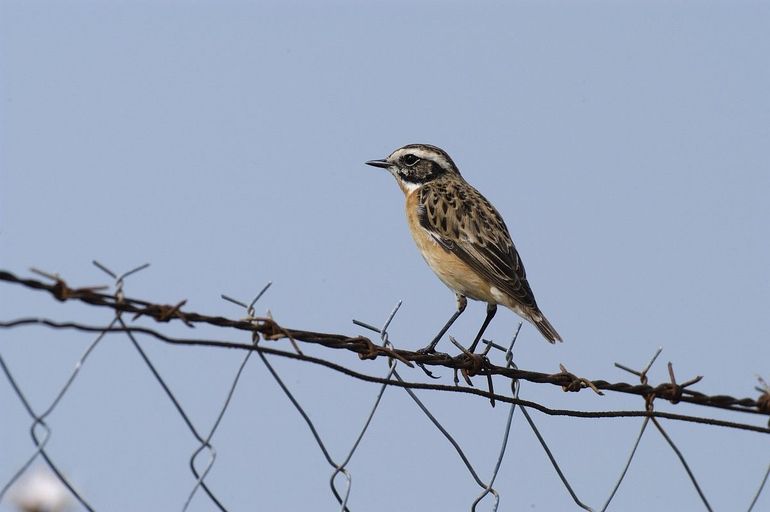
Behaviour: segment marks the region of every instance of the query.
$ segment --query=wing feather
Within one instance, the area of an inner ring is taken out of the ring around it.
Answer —
[[[503,219],[494,207],[476,190],[466,183],[446,182],[432,182],[420,187],[418,213],[420,225],[445,249],[451,252],[522,306],[537,311],[536,301],[526,278],[526,272]]]

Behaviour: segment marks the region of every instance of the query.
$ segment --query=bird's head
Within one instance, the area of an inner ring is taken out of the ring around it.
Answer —
[[[459,170],[447,153],[440,148],[426,144],[409,144],[394,151],[385,159],[367,161],[367,165],[386,169],[394,176],[405,193],[411,192],[424,184],[440,178],[453,175],[460,176]]]

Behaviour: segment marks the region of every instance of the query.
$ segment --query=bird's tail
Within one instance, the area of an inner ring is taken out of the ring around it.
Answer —
[[[530,319],[540,332],[550,343],[554,343],[557,341],[561,342],[563,341],[561,337],[552,325],[541,312],[538,311],[531,314]]]

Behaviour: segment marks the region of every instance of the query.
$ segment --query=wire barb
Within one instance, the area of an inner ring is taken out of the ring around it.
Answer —
[[[60,404],[92,352],[107,334],[120,333],[129,340],[198,443],[188,462],[195,482],[182,508],[187,511],[198,490],[202,489],[217,509],[227,511],[205,482],[218,456],[212,441],[224,418],[249,358],[255,352],[306,423],[332,470],[328,485],[342,512],[348,512],[353,478],[348,466],[366,435],[388,387],[401,387],[452,446],[482,492],[470,506],[473,512],[483,499],[491,495],[493,511],[499,507],[500,495],[493,487],[505,455],[515,410],[520,409],[567,491],[577,506],[585,510],[592,510],[578,498],[528,411],[534,409],[549,415],[582,418],[642,418],[641,427],[619,476],[601,510],[606,510],[623,482],[649,423],[653,424],[677,456],[707,510],[712,509],[684,456],[664,428],[663,419],[711,425],[769,434],[770,428],[715,418],[678,414],[655,410],[655,398],[661,398],[675,404],[683,402],[698,406],[716,408],[736,413],[770,416],[770,388],[760,376],[759,398],[737,398],[727,395],[706,395],[691,388],[703,379],[699,375],[679,383],[671,362],[667,364],[668,380],[657,385],[650,384],[649,373],[662,351],[658,349],[642,371],[615,362],[616,367],[638,377],[639,385],[578,377],[561,364],[559,373],[550,374],[519,369],[513,360],[512,352],[522,325],[518,327],[508,347],[483,338],[484,350],[473,355],[450,335],[450,340],[460,351],[459,355],[414,352],[396,348],[388,331],[402,304],[398,301],[380,328],[355,319],[352,323],[379,335],[377,342],[365,337],[307,331],[284,327],[274,320],[269,311],[263,318],[255,315],[255,305],[272,284],[268,282],[248,304],[223,294],[222,299],[245,309],[246,318],[232,319],[184,310],[186,300],[167,305],[127,297],[124,291],[126,278],[150,266],[146,263],[120,274],[94,260],[94,265],[114,280],[113,291],[105,294],[103,286],[71,288],[58,274],[32,269],[44,281],[20,278],[0,270],[0,280],[47,292],[59,301],[72,301],[109,310],[113,316],[109,324],[92,326],[74,322],[59,322],[39,317],[0,321],[0,329],[38,325],[56,329],[72,329],[96,335],[50,403],[41,414],[36,414],[1,355],[0,368],[32,420],[29,430],[35,449],[0,489],[0,502],[9,489],[38,457],[42,458],[85,509],[94,510],[66,479],[45,449],[55,430],[47,418]],[[358,379],[379,384],[373,403],[341,463],[332,458],[310,416],[277,373],[268,357],[282,357],[319,365]],[[200,434],[177,398],[139,342],[139,335],[176,345],[237,349],[245,351],[222,403],[206,436]],[[489,480],[482,480],[457,441],[417,395],[417,389],[474,395],[496,402],[510,404],[499,451]],[[590,388],[597,394],[611,392],[641,396],[644,400],[644,410],[618,411],[596,411],[553,409],[539,403],[522,399],[520,393],[523,382],[560,386],[567,392]],[[249,334],[248,342],[224,340],[171,337],[158,330],[127,323],[124,318],[143,318],[166,323],[179,321],[190,327],[203,324]],[[359,359],[386,359],[388,370],[379,376],[355,370],[329,360],[304,354],[299,343],[356,354]],[[407,381],[398,372],[398,363],[411,367],[443,367],[463,376],[469,386]],[[295,351],[277,349],[266,343],[258,343],[262,340],[289,340]],[[763,492],[770,471],[769,466],[749,506],[751,512]],[[511,394],[503,394],[494,390],[494,379],[511,383]],[[470,377],[481,374],[487,381],[487,389],[473,388]],[[493,351],[504,354],[505,365],[493,364],[489,356]],[[199,467],[200,455],[205,452],[208,457],[204,467]],[[345,488],[339,486],[339,478],[345,478]]]

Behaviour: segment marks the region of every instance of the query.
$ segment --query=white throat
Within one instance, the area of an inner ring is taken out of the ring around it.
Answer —
[[[399,186],[402,190],[407,196],[422,186],[422,184],[418,183],[414,183],[408,182],[404,180],[399,176],[397,172],[389,170],[396,180]]]

